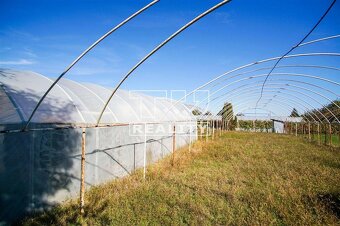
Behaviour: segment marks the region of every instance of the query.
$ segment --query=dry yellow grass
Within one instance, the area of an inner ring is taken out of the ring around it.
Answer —
[[[24,225],[52,224],[59,225],[76,224],[99,225],[176,225],[183,224],[208,225],[339,225],[340,175],[340,157],[339,150],[331,150],[326,147],[320,147],[293,136],[271,134],[230,132],[224,134],[220,137],[208,142],[200,141],[196,142],[189,153],[187,148],[177,151],[174,166],[171,165],[171,158],[169,157],[149,167],[147,171],[147,179],[143,182],[141,171],[137,172],[131,176],[96,187],[86,193],[86,202],[85,215],[80,218],[77,200],[73,200],[50,211],[24,220]]]

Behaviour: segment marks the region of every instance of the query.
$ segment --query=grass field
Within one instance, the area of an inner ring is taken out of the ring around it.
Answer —
[[[146,181],[142,181],[141,170],[131,176],[96,187],[87,192],[85,199],[86,205],[84,217],[79,217],[78,200],[72,200],[50,211],[25,220],[22,224],[54,224],[58,225],[75,224],[82,224],[95,225],[101,224],[122,225],[177,225],[184,224],[207,225],[259,225],[340,225],[340,151],[308,143],[300,137],[272,134],[231,132],[207,142],[202,141],[196,142],[189,153],[187,148],[176,152],[175,164],[171,167],[171,158],[166,158],[148,168]]]
[[[336,134],[333,134],[332,137],[332,145],[336,147],[339,147],[340,145],[340,139],[339,141],[340,136]],[[320,138],[320,142],[324,144],[325,142],[325,137],[327,137],[323,134],[320,135],[320,137],[319,139],[317,134],[314,134],[314,136],[315,137],[311,136],[312,138],[315,142],[319,142],[318,138],[319,140]],[[329,144],[329,134],[326,139],[326,144]],[[307,138],[308,138],[306,134],[305,136]]]

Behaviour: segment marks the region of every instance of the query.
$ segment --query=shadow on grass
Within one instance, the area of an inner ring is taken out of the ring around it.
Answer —
[[[340,193],[326,193],[322,194],[318,194],[316,198],[327,210],[333,214],[339,219],[340,219]]]

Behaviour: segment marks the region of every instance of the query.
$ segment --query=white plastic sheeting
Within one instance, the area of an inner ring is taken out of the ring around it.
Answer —
[[[110,89],[98,85],[85,83],[80,83],[66,79],[62,79],[52,90],[48,95],[33,117],[32,122],[37,123],[56,123],[60,124],[69,123],[75,124],[82,123],[94,124],[98,118],[101,109],[111,93]],[[161,99],[137,93],[132,93],[123,90],[119,90],[111,101],[102,118],[100,123],[110,124],[115,123],[161,122],[162,121],[184,121],[195,120],[190,110],[183,104],[172,105],[176,102],[168,99]],[[27,120],[37,103],[48,87],[52,84],[53,80],[37,73],[26,71],[21,71],[5,69],[0,69],[0,124],[11,124],[22,123]]]

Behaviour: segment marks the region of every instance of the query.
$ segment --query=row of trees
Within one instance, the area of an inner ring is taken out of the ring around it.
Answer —
[[[234,115],[232,103],[226,103],[224,104],[223,108],[219,111],[217,115],[222,116],[222,120],[228,122],[228,130],[234,130],[237,126],[242,129],[247,130],[254,129],[264,131],[272,129],[273,125],[271,120],[266,121],[254,120],[256,121],[250,120],[239,120],[238,123],[236,117]],[[300,115],[296,108],[293,108],[292,113],[291,111],[290,117],[302,117],[306,120],[313,121],[315,120],[310,116],[313,115],[316,119],[315,114],[321,121],[327,122],[326,117],[331,123],[336,121],[335,117],[340,118],[340,111],[338,107],[340,105],[340,101],[337,100],[319,109],[314,109],[306,113]],[[196,109],[191,112],[195,115],[213,115],[208,111],[203,114],[198,110]],[[236,116],[244,116],[239,114]]]
[[[339,105],[340,107],[340,100],[336,100],[326,106],[318,109],[314,109],[302,115],[301,116],[311,121],[313,121],[313,118],[309,115],[315,115],[321,120],[325,122],[327,122],[328,121],[324,118],[326,117],[327,118],[329,122],[336,122],[335,116],[338,118],[340,118],[340,111],[338,107]]]
[[[308,112],[301,115],[298,112],[296,108],[293,108],[292,113],[291,111],[290,117],[302,117],[311,121],[313,121],[313,118],[309,115],[315,115],[319,118],[324,121],[328,121],[322,116],[325,115],[327,119],[331,122],[335,122],[335,116],[340,119],[340,109],[337,107],[340,106],[340,100],[336,100],[326,106],[319,109],[315,109],[311,110]],[[234,115],[232,103],[225,103],[223,107],[220,111],[219,111],[217,115],[221,115],[224,120],[232,120],[234,117]],[[202,115],[202,113],[199,109],[195,109],[191,112],[195,115]],[[211,112],[207,111],[203,115],[212,115]],[[237,115],[241,117],[241,114]]]
[[[242,129],[249,131],[249,130],[253,130],[255,129],[256,131],[267,132],[271,131],[273,126],[273,122],[270,120],[262,121],[264,120],[254,120],[256,121],[250,120],[239,120],[238,125],[239,123],[239,128]]]

